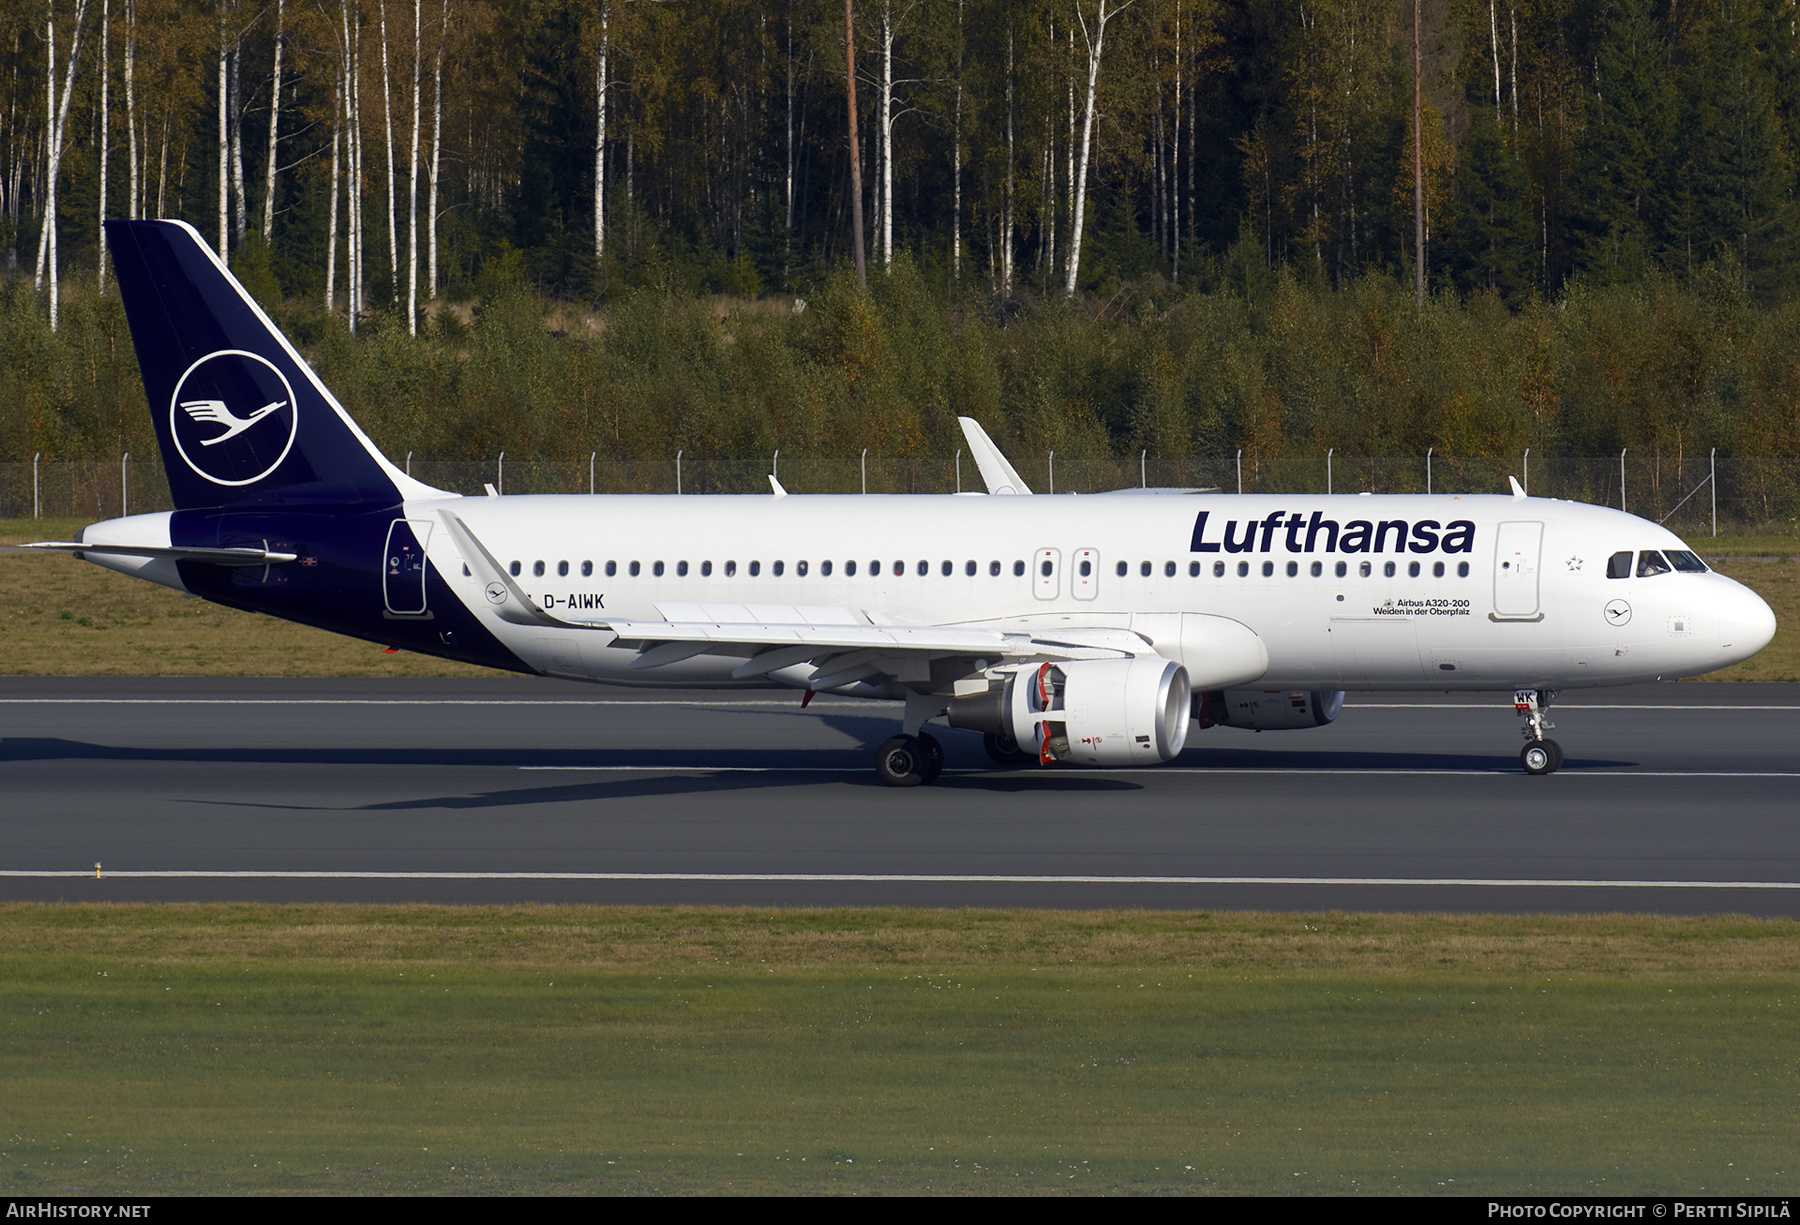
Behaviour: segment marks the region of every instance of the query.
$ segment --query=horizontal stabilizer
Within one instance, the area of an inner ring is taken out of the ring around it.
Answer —
[[[84,542],[35,542],[0,551],[11,552],[69,552],[80,558],[86,553],[196,562],[227,566],[263,566],[297,561],[298,554],[272,551],[265,548],[216,548],[137,545]]]

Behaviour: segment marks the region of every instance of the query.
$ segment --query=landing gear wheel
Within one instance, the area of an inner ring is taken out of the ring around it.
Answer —
[[[1555,772],[1563,763],[1563,753],[1559,745],[1554,740],[1532,740],[1525,745],[1520,756],[1521,767],[1530,775],[1545,775]]]
[[[945,763],[945,754],[941,743],[928,733],[922,732],[915,738],[923,753],[923,762],[921,772],[923,782],[928,784],[935,781],[942,771]]]
[[[1035,759],[1034,755],[1022,749],[1016,740],[1009,735],[999,735],[987,732],[982,739],[987,754],[997,763],[1006,766],[1017,766],[1031,764]]]
[[[920,738],[904,735],[896,735],[885,740],[878,749],[876,757],[876,772],[882,783],[895,787],[909,787],[919,785],[927,780],[925,773],[930,757],[929,751],[920,742]],[[941,748],[938,757],[941,764]]]

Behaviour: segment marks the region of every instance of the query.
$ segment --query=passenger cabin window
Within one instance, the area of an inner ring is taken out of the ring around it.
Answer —
[[[783,576],[785,569],[785,564],[783,560],[775,560],[772,565],[772,576],[779,577]]]
[[[1638,556],[1637,577],[1649,577],[1669,572],[1671,568],[1660,552],[1652,550],[1640,551]]]
[[[682,560],[677,562],[677,576],[682,577],[687,577],[689,566],[688,561]]]
[[[631,577],[638,577],[641,571],[641,565],[639,561],[633,560],[629,565],[629,573]]]
[[[1140,577],[1150,577],[1152,573],[1152,563],[1148,561],[1144,561],[1140,563]]]
[[[1127,576],[1130,567],[1126,561],[1121,560],[1116,565],[1116,576],[1123,577]]]
[[[1265,577],[1271,577],[1274,572],[1274,565],[1273,561],[1263,561],[1261,573]]]
[[[584,560],[581,564],[581,576],[586,577],[592,576],[593,571],[593,564],[591,560]]]
[[[1383,572],[1385,577],[1394,577],[1396,573],[1396,562],[1389,561],[1384,564]]]
[[[617,564],[615,560],[608,560],[605,564],[604,570],[607,577],[612,577],[617,575]]]
[[[1467,577],[1470,571],[1470,567],[1468,561],[1459,562],[1457,572],[1459,577]]]
[[[809,571],[809,563],[805,560],[801,560],[796,563],[796,574],[800,577],[806,577]]]
[[[1607,566],[1607,578],[1612,579],[1623,579],[1631,576],[1632,562],[1633,555],[1631,551],[1622,551],[1611,554]]]
[[[545,563],[541,560],[534,562],[533,571],[534,576],[542,577],[545,573]]]
[[[847,576],[854,577],[857,573],[857,562],[854,560],[850,560],[845,563],[845,571]]]
[[[566,577],[569,572],[569,564],[566,560],[558,561],[557,573],[559,577]]]
[[[965,562],[965,576],[972,577],[976,575],[978,571],[978,563],[972,559]]]
[[[756,577],[760,575],[761,567],[759,560],[752,560],[748,566],[748,574],[752,577]]]
[[[1237,573],[1239,577],[1246,577],[1249,573],[1249,563],[1244,561],[1240,561],[1237,566]]]
[[[701,575],[704,577],[711,577],[713,570],[713,563],[709,560],[701,562]]]
[[[830,560],[825,560],[821,562],[821,576],[826,577],[832,576],[833,564]]]
[[[1201,564],[1197,561],[1192,561],[1189,565],[1189,577],[1199,577],[1201,573]]]
[[[515,577],[521,576],[522,566],[521,561],[515,560],[510,563],[509,568],[510,574]]]
[[[1213,573],[1214,577],[1223,577],[1226,572],[1226,564],[1222,561],[1215,561],[1213,568]]]
[[[663,562],[659,560],[653,563],[653,576],[658,577],[663,576],[665,567]]]
[[[724,573],[726,577],[734,577],[737,571],[737,563],[733,560],[727,560],[724,566]]]
[[[1023,560],[1016,560],[1013,564],[1013,575],[1016,577],[1022,577],[1025,573],[1025,564]]]
[[[1420,563],[1416,561],[1409,562],[1408,571],[1409,577],[1419,577],[1421,570]]]
[[[994,560],[990,562],[989,571],[990,576],[996,577],[1000,575],[1002,570],[1001,562]]]
[[[941,564],[941,576],[948,577],[954,573],[954,565],[952,561],[948,560],[944,560]]]
[[[1297,577],[1299,568],[1297,562],[1290,560],[1286,565],[1286,573],[1288,577]]]

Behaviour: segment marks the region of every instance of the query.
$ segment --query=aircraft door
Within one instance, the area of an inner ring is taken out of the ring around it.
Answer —
[[[1543,530],[1542,522],[1502,522],[1498,528],[1494,577],[1494,616],[1505,619],[1539,619],[1539,569]]]
[[[390,526],[383,559],[383,589],[386,612],[398,616],[423,616],[428,614],[425,585],[426,567],[426,548],[433,526],[430,521],[396,519]]]
[[[1034,595],[1041,600],[1051,600],[1056,598],[1060,591],[1060,550],[1047,548],[1037,550],[1033,563]]]
[[[1093,600],[1098,595],[1099,557],[1097,550],[1084,548],[1076,550],[1073,555],[1073,572],[1071,582],[1071,592],[1077,599]]]

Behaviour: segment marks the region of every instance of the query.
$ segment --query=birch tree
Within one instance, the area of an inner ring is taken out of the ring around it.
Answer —
[[[45,208],[34,277],[34,289],[41,289],[47,266],[49,281],[49,318],[52,331],[58,329],[59,291],[57,238],[57,185],[66,144],[67,119],[77,67],[88,0],[75,0],[67,67],[60,96],[56,88],[55,9],[52,4],[45,20],[46,38],[46,85],[47,93],[44,195]]]
[[[1075,11],[1087,49],[1087,88],[1079,146],[1079,162],[1074,175],[1068,261],[1064,288],[1065,296],[1073,298],[1078,281],[1093,126],[1106,24],[1134,2],[1116,3],[1109,10],[1107,0],[1098,0],[1094,20],[1090,25],[1081,0],[1077,0]]]

